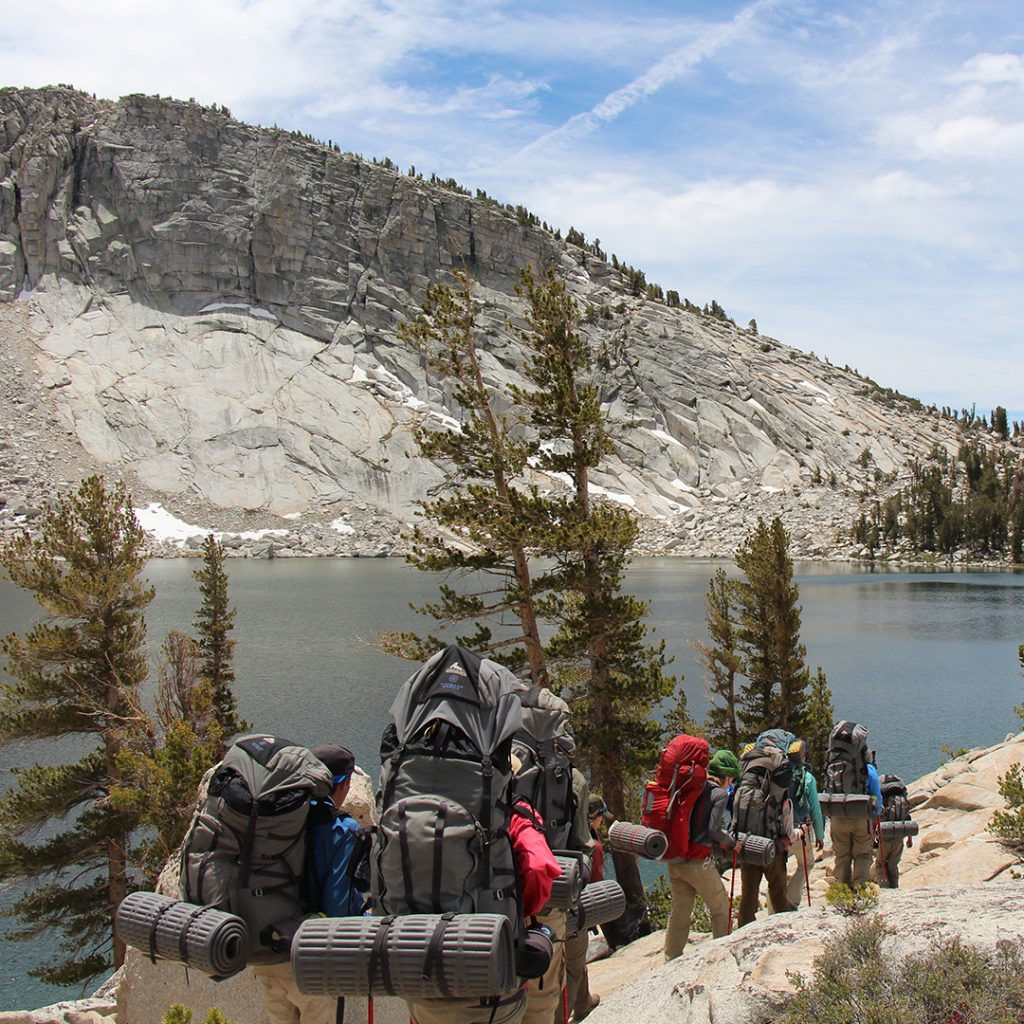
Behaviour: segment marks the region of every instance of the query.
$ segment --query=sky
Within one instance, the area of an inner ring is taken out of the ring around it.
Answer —
[[[741,326],[754,317],[761,332],[940,407],[991,409],[998,404],[1024,419],[1024,351],[1019,304],[1024,297],[1024,17],[1013,0],[754,0],[750,2],[519,0],[286,0],[49,0],[25,18],[23,4],[0,0],[0,85],[34,86],[63,82],[110,99],[136,91],[227,105],[241,121],[303,131],[365,156],[385,157],[525,207],[564,233],[571,224],[658,283],[701,305],[715,298]]]

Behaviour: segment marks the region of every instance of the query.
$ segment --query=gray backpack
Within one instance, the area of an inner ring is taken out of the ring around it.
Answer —
[[[825,771],[825,791],[829,794],[861,795],[867,792],[867,768],[869,756],[867,744],[868,732],[867,727],[848,721],[841,721],[830,733]]]
[[[791,781],[791,764],[784,752],[774,745],[753,748],[741,757],[741,771],[734,790],[731,829],[734,836],[744,834],[764,837],[775,840],[783,833],[781,820],[783,804],[788,795]]]
[[[370,861],[375,913],[386,915],[468,913],[496,913],[506,915],[518,940],[522,930],[518,882],[508,824],[510,806],[512,741],[523,724],[517,681],[507,668],[453,645],[430,658],[400,689],[390,711],[392,723],[384,733],[381,748],[382,770],[377,805],[379,819]]]
[[[249,735],[236,741],[213,771],[205,798],[198,806],[183,845],[179,886],[182,900],[236,914],[249,926],[248,963],[273,963],[287,960],[287,924],[307,911],[303,899],[307,817],[311,799],[324,797],[332,790],[332,773],[307,749],[283,739],[264,735]]]
[[[572,827],[575,805],[572,783],[572,767],[570,756],[576,747],[570,731],[569,708],[566,702],[546,688],[522,684],[516,690],[522,706],[522,726],[515,736],[512,749],[522,764],[515,781],[515,795],[526,798],[543,820],[545,838],[551,850],[567,850]]]

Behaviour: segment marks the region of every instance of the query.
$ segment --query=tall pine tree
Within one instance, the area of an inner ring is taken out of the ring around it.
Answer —
[[[558,507],[547,532],[540,536],[541,552],[554,561],[554,585],[542,604],[559,626],[547,649],[558,665],[558,688],[572,708],[581,761],[589,768],[592,780],[616,818],[630,817],[641,774],[657,761],[662,729],[650,718],[653,707],[674,692],[675,679],[665,673],[664,643],[647,643],[646,603],[622,592],[623,577],[638,530],[634,516],[620,505],[595,499],[589,476],[615,448],[604,424],[598,388],[592,376],[593,353],[579,332],[579,311],[564,283],[549,272],[538,282],[529,268],[523,273],[519,292],[527,301],[527,326],[521,336],[529,354],[524,374],[531,388],[514,391],[514,397],[529,410],[529,423],[538,434],[537,469],[570,481],[568,494],[556,499]],[[637,934],[645,927],[643,887],[635,857],[614,853],[616,876],[626,894],[628,907],[625,933]]]
[[[129,857],[134,815],[116,808],[108,797],[122,784],[121,753],[130,746],[143,718],[139,710],[138,691],[147,674],[144,611],[154,594],[141,578],[146,558],[145,538],[122,485],[109,491],[98,476],[85,480],[75,495],[59,497],[38,519],[38,536],[24,534],[0,548],[0,564],[9,580],[32,593],[47,616],[23,635],[9,634],[0,642],[9,679],[0,686],[0,743],[46,740],[48,751],[86,751],[73,763],[38,765],[16,770],[16,785],[0,798],[0,879],[27,887],[6,912],[23,923],[10,937],[27,940],[50,928],[60,934],[63,958],[35,967],[30,974],[62,986],[87,979],[123,962],[124,946],[113,934],[113,913],[129,888]]]
[[[198,583],[202,600],[193,624],[196,634],[196,642],[201,660],[201,674],[208,682],[221,736],[225,739],[248,728],[248,723],[239,717],[233,686],[234,679],[233,658],[235,643],[230,634],[233,629],[236,610],[229,606],[228,587],[224,548],[212,534],[204,539],[202,565],[192,574]]]
[[[539,633],[536,594],[548,584],[544,577],[532,578],[527,554],[548,522],[547,502],[536,489],[526,485],[523,475],[534,447],[523,438],[517,414],[499,411],[502,403],[486,385],[475,335],[476,314],[470,278],[456,272],[456,286],[438,285],[428,289],[421,315],[399,329],[400,337],[419,348],[426,358],[429,370],[444,382],[460,412],[459,427],[438,429],[422,424],[414,433],[421,455],[445,466],[447,477],[437,496],[420,502],[420,515],[440,530],[415,529],[410,561],[420,569],[448,574],[456,581],[440,586],[440,599],[418,609],[444,625],[471,624],[471,631],[455,637],[456,641],[517,669],[526,666],[534,683],[546,682],[546,661]],[[446,642],[434,636],[422,637],[408,632],[381,635],[384,648],[409,658],[424,659]],[[503,625],[496,635],[491,623],[496,619]]]
[[[806,649],[800,641],[801,609],[798,604],[799,590],[793,579],[792,561],[789,554],[789,537],[777,516],[769,525],[761,519],[736,553],[736,562],[745,577],[736,581],[734,590],[737,610],[737,647],[743,659],[748,683],[741,689],[739,719],[746,735],[753,737],[765,729],[779,727],[799,733],[804,723],[810,677],[805,663]]]
[[[711,747],[723,747],[738,754],[740,747],[740,732],[736,684],[737,676],[743,672],[743,661],[737,649],[737,630],[732,618],[734,582],[728,579],[724,569],[718,568],[709,583],[705,599],[705,617],[710,643],[694,640],[693,644],[707,673],[706,686],[710,707],[705,717],[705,723]]]

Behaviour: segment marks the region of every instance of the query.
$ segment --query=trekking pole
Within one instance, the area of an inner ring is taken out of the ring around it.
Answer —
[[[374,1024],[374,1002],[372,992],[369,992],[367,999],[367,1018],[368,1024]]]
[[[734,844],[733,853],[733,858],[730,889],[729,904],[728,923],[727,934],[731,934],[732,926],[733,908],[733,904],[735,881],[736,864],[737,860],[738,846]]]
[[[561,1000],[563,1012],[563,1024],[569,1024],[568,993],[568,962],[567,951],[563,943]]]
[[[878,832],[879,863],[881,880],[884,886],[888,887],[887,871],[884,853],[883,836],[880,825],[881,821],[879,816],[876,820],[876,825]]]
[[[808,857],[808,845],[806,839],[806,832],[801,827],[801,841],[803,849],[803,868],[805,876],[805,882],[809,909],[811,906],[811,897],[809,885],[809,868],[807,859]]]

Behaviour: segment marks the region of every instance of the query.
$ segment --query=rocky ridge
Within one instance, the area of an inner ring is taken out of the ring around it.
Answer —
[[[846,370],[734,325],[630,293],[624,275],[588,249],[571,245],[492,201],[423,181],[284,131],[241,125],[222,110],[141,95],[109,103],[66,88],[0,91],[0,347],[11,376],[0,390],[0,425],[7,448],[0,462],[0,529],[20,528],[46,498],[92,469],[128,479],[138,506],[156,501],[194,527],[230,532],[232,553],[255,556],[396,553],[418,499],[442,478],[442,469],[416,456],[411,430],[419,423],[452,430],[460,417],[445,381],[434,378],[394,330],[418,310],[425,287],[464,266],[474,278],[485,376],[499,394],[520,381],[522,308],[513,288],[526,263],[558,269],[586,314],[582,329],[602,355],[602,399],[620,451],[594,479],[600,495],[635,509],[643,519],[643,553],[730,556],[758,516],[780,515],[793,536],[795,557],[844,558],[859,553],[838,537],[859,496],[872,493],[882,478],[893,483],[936,443],[955,449],[957,425]],[[188,543],[157,544],[158,555],[190,551]]]

